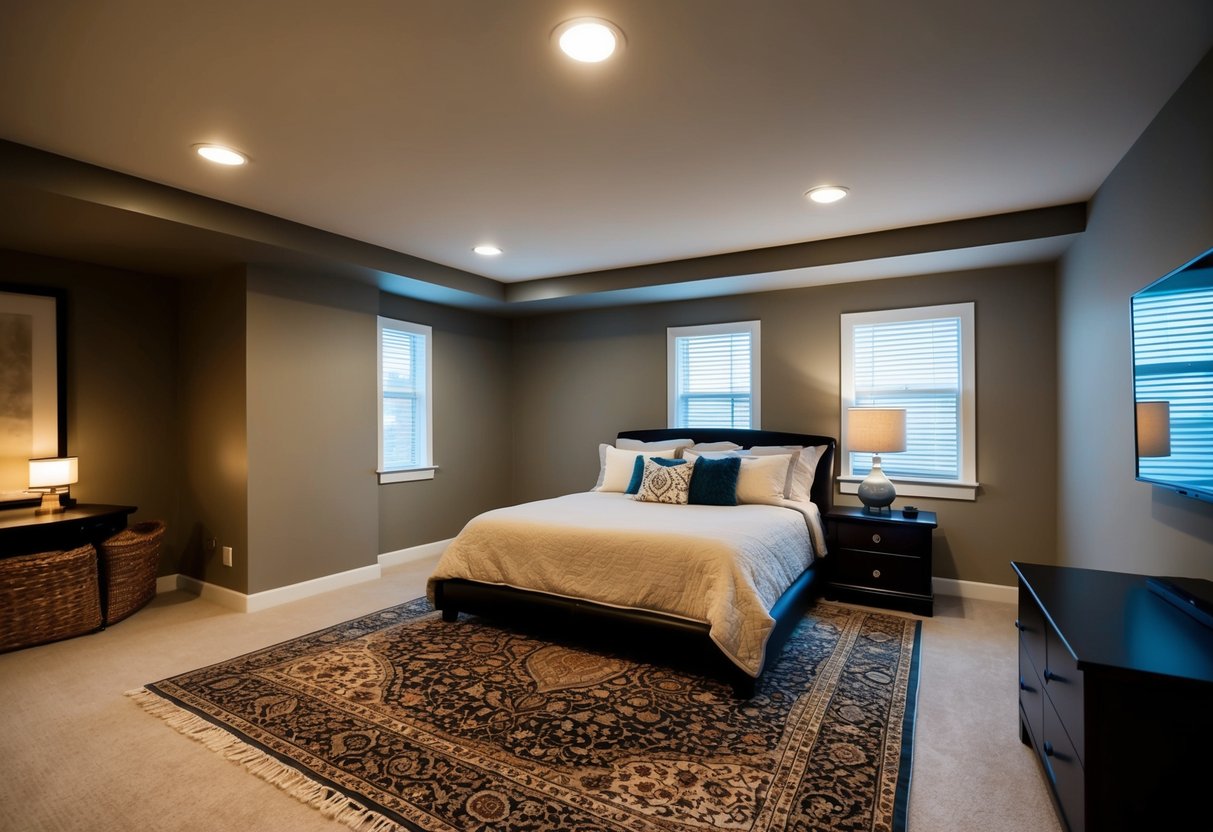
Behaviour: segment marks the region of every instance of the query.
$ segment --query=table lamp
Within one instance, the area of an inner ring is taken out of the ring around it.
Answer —
[[[848,408],[847,435],[847,445],[851,452],[873,453],[871,471],[858,488],[858,495],[867,513],[878,513],[890,506],[896,495],[894,484],[883,473],[879,454],[902,452],[906,450],[906,409],[872,408]]]
[[[78,457],[66,457],[64,458],[41,458],[29,460],[29,490],[42,492],[42,502],[34,514],[46,514],[66,511],[60,501],[61,495],[69,494],[69,485],[78,482]]]

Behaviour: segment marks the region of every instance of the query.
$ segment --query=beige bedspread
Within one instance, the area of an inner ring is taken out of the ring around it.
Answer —
[[[732,661],[753,677],[761,672],[766,641],[775,622],[767,611],[820,551],[826,551],[817,505],[787,501],[784,506],[748,505],[725,507],[638,502],[623,494],[587,492],[490,511],[473,518],[445,550],[427,586],[432,601],[434,580],[459,578],[589,600],[605,605],[653,611],[709,624],[711,638]]]

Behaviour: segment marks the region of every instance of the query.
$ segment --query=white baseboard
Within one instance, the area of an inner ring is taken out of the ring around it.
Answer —
[[[229,609],[242,612],[254,612],[340,588],[381,578],[381,568],[440,556],[452,538],[379,554],[375,564],[257,593],[245,594],[181,574],[163,576],[157,579],[157,593],[185,590]]]
[[[452,539],[447,539],[380,554],[376,564],[248,595],[181,574],[163,576],[157,579],[157,594],[182,589],[227,608],[242,612],[253,612],[355,584],[378,579],[382,568],[439,556]],[[935,577],[933,581],[934,593],[972,599],[994,601],[1015,604],[1018,596],[1017,587]]]
[[[414,561],[438,557],[454,538],[452,538],[411,547],[381,554],[378,557],[378,562],[381,567],[393,566]]]
[[[969,599],[994,601],[1015,604],[1018,598],[1018,587],[936,577],[932,579],[933,591],[937,594],[949,595]]]
[[[159,578],[157,582],[157,593],[182,589],[224,607],[240,612],[255,612],[355,584],[378,579],[381,575],[381,568],[378,563],[286,586],[251,594],[242,593],[185,575],[180,574]]]

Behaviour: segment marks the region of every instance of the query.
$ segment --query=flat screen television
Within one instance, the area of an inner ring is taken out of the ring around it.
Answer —
[[[1134,294],[1131,300],[1136,451],[1136,478],[1199,500],[1213,502],[1213,248]]]

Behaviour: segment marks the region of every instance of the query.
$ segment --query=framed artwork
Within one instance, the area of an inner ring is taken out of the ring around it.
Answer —
[[[58,290],[0,284],[0,507],[37,502],[39,496],[28,493],[29,458],[65,456],[66,448],[66,412],[64,386],[65,294]]]

